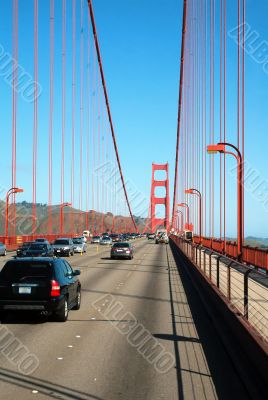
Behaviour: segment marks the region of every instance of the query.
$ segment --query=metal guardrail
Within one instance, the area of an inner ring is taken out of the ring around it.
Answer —
[[[237,313],[245,318],[248,322],[267,343],[268,341],[268,277],[263,273],[253,268],[239,262],[215,251],[196,243],[187,241],[172,234],[171,239],[184,253],[205,275],[211,284],[215,285],[220,292],[226,299],[227,303],[237,310]]]

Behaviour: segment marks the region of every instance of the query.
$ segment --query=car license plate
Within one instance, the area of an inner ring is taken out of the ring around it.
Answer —
[[[60,253],[62,251],[60,250],[56,250],[56,252]]]
[[[19,287],[19,293],[22,294],[31,294],[31,287]]]
[[[118,249],[117,252],[123,252],[123,250],[122,249]]]

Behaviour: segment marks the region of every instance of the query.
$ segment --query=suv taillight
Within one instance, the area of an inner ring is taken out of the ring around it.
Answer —
[[[59,283],[56,280],[52,280],[51,283],[51,289],[50,296],[53,297],[60,296],[60,287]]]

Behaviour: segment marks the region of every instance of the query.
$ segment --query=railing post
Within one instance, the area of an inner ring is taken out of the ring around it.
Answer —
[[[206,252],[204,249],[203,256],[203,260],[204,268],[204,272],[206,275]]]
[[[233,263],[233,261],[231,261],[227,266],[227,297],[230,302],[231,299],[231,266]]]
[[[247,270],[244,275],[244,316],[248,321],[248,279],[249,275],[251,272],[251,270]]]
[[[202,247],[200,245],[199,254],[199,263],[200,269],[202,269],[201,260]]]
[[[211,260],[212,256],[212,253],[210,253],[209,256],[209,278],[211,281],[211,272],[212,264],[211,266],[212,262]]]
[[[216,280],[216,284],[219,289],[220,279],[219,269],[220,259],[221,257],[219,256],[217,259],[217,265]]]

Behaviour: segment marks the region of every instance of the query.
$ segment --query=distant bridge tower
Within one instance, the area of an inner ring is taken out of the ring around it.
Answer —
[[[160,226],[164,226],[169,231],[169,209],[170,205],[169,190],[169,167],[168,163],[166,164],[156,164],[152,163],[152,171],[151,194],[151,203],[150,207],[151,227],[151,232],[155,232],[156,228]],[[165,207],[165,218],[158,218],[155,214],[156,205],[163,204]],[[165,187],[166,191],[165,197],[160,198],[155,196],[155,187]],[[155,171],[160,170],[166,171],[166,179],[162,180],[155,180]]]

